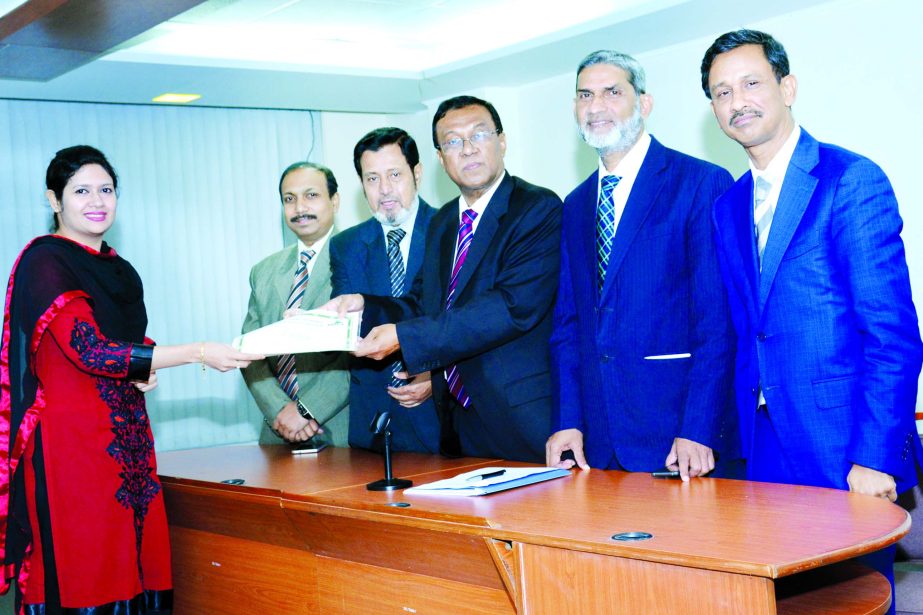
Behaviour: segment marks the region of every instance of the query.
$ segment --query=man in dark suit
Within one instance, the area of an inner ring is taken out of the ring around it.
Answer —
[[[423,261],[428,226],[435,210],[417,196],[423,170],[415,140],[401,128],[389,127],[373,130],[360,139],[354,149],[354,165],[361,181],[373,218],[340,233],[332,238],[330,246],[333,296],[351,293],[400,296],[406,295]],[[390,409],[393,450],[437,453],[439,443],[439,426],[431,396],[431,376],[428,370],[409,379],[400,360],[376,360],[351,357],[349,442],[352,447],[376,448],[382,444],[374,440],[369,425],[378,412]]]
[[[327,305],[343,311],[365,309],[362,323],[387,323],[371,330],[357,349],[357,355],[381,359],[400,349],[409,374],[432,370],[433,397],[440,415],[442,453],[541,461],[550,424],[551,399],[549,337],[559,265],[561,202],[553,193],[505,173],[503,159],[507,142],[498,113],[489,102],[470,96],[459,96],[440,103],[433,120],[433,139],[439,161],[462,195],[447,204],[433,217],[427,237],[424,264],[409,297],[397,299],[356,295],[342,296]]]
[[[722,34],[706,52],[701,67],[702,85],[722,130],[745,148],[751,167],[715,205],[714,214],[719,258],[738,337],[735,388],[749,479],[831,487],[892,499],[916,483],[916,470],[923,457],[914,422],[914,407],[923,353],[900,233],[902,223],[894,193],[885,174],[870,160],[836,146],[818,142],[795,123],[791,110],[798,89],[783,46],[766,33],[744,30]],[[894,548],[873,564],[887,574]]]
[[[574,113],[582,138],[600,154],[599,168],[566,198],[562,237],[562,263],[552,338],[553,365],[557,392],[552,435],[547,444],[547,464],[650,472],[664,467],[679,471],[684,481],[715,469],[715,452],[729,459],[736,455],[737,431],[730,397],[731,361],[730,323],[713,244],[710,210],[715,199],[733,182],[726,170],[664,147],[643,129],[654,102],[645,89],[645,74],[640,64],[629,55],[603,50],[588,55],[578,67]],[[575,460],[561,460],[562,452],[571,451]]]

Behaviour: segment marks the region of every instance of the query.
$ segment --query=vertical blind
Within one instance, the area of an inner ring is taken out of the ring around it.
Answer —
[[[143,279],[149,322],[148,335],[162,345],[209,340],[228,342],[239,333],[249,295],[248,274],[252,264],[282,247],[282,220],[277,188],[280,171],[292,162],[305,159],[311,151],[322,151],[310,112],[117,105],[0,100],[0,274],[5,283],[19,250],[33,237],[46,233],[52,220],[44,196],[44,172],[55,151],[73,144],[88,144],[103,150],[119,175],[118,219],[105,240],[134,265]],[[158,451],[256,440],[261,417],[238,372],[202,372],[197,364],[160,371],[158,388],[147,395]]]

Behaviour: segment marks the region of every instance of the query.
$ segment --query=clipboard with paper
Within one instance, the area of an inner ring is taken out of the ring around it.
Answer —
[[[450,496],[475,496],[486,495],[567,476],[572,473],[568,470],[550,467],[485,467],[460,474],[454,477],[417,486],[405,490],[406,494]]]

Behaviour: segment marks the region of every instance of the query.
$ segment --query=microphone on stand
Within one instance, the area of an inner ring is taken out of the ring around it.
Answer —
[[[384,435],[384,456],[385,478],[367,484],[367,490],[374,491],[389,491],[403,489],[409,487],[413,484],[411,480],[406,479],[394,478],[392,473],[391,450],[391,433],[389,429],[391,418],[390,411],[381,411],[376,414],[370,425],[370,430],[374,435]]]

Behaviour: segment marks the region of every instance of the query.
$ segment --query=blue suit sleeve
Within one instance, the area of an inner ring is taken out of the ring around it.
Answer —
[[[913,480],[914,467],[901,458],[901,449],[906,448],[908,438],[915,435],[913,413],[923,353],[916,314],[911,298],[908,272],[900,233],[902,225],[895,196],[886,175],[870,161],[862,159],[848,167],[839,179],[832,232],[836,253],[845,276],[857,328],[862,340],[863,368],[853,430],[847,452],[850,462],[891,474],[899,483]]]
[[[715,169],[703,176],[691,198],[693,202],[687,222],[686,235],[687,263],[691,280],[691,300],[688,306],[692,360],[679,436],[713,448],[721,448],[722,427],[733,408],[730,396],[733,360],[733,338],[726,290],[722,281],[717,256],[711,214],[713,204],[733,183],[732,177],[724,169]]]
[[[553,394],[552,432],[574,428],[585,432],[579,386],[579,371],[581,367],[580,351],[577,342],[577,316],[570,271],[569,254],[566,237],[562,235],[561,246],[561,262],[557,298],[553,315],[553,325],[551,339],[552,375],[554,383]]]

